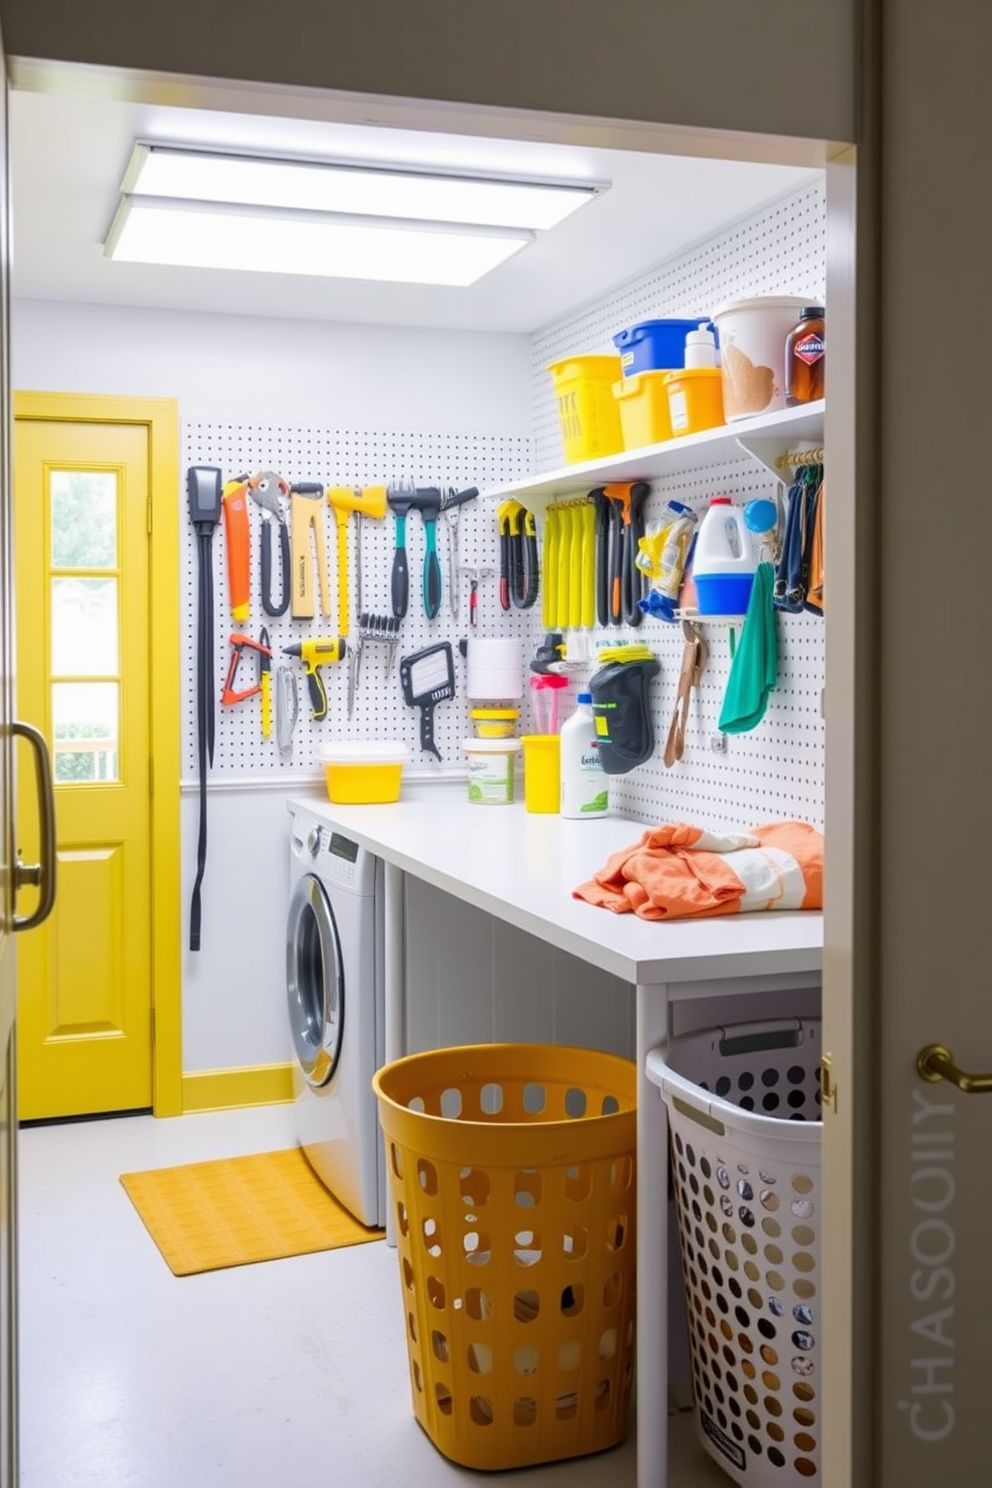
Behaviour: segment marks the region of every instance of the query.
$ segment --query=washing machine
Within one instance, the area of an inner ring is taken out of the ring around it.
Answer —
[[[365,1226],[385,1226],[386,1205],[383,1148],[371,1078],[384,1061],[384,993],[383,862],[305,807],[291,804],[291,875],[286,947],[288,1016],[295,1054],[293,1068],[297,1139],[314,1170],[336,1199]]]

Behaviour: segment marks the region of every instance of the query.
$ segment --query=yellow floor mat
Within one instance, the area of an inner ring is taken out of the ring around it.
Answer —
[[[384,1230],[366,1228],[341,1207],[316,1176],[299,1148],[121,1175],[120,1181],[174,1275],[180,1276],[353,1245],[384,1238]]]

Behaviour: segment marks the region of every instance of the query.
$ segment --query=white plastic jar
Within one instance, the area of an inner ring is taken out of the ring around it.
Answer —
[[[522,750],[519,738],[473,738],[462,741],[468,760],[468,801],[473,804],[512,804],[515,798],[514,789],[516,755]]]

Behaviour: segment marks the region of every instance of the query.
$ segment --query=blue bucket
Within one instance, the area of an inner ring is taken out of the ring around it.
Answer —
[[[716,328],[704,314],[690,319],[665,319],[645,321],[623,330],[611,337],[620,354],[623,375],[628,376],[651,370],[677,370],[685,367],[685,335],[703,325],[715,332]]]

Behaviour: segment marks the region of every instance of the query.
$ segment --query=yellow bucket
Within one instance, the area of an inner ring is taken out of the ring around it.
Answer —
[[[626,1435],[634,1355],[636,1194],[636,1065],[618,1056],[563,1046],[494,1044],[428,1051],[387,1064],[374,1077],[396,1233],[414,1414],[433,1443],[448,1459],[472,1469],[500,1470],[583,1455],[615,1446]]]
[[[725,424],[721,369],[696,368],[666,373],[665,384],[668,399],[672,434],[676,436],[694,433]]]
[[[526,811],[534,813],[557,813],[560,807],[560,736],[556,734],[521,736],[521,742],[524,752],[524,799]]]
[[[613,386],[622,376],[620,355],[572,356],[547,367],[554,381],[566,464],[595,459],[623,451],[624,443],[617,403],[613,395]]]
[[[669,374],[668,370],[649,370],[623,378],[614,384],[612,390],[619,407],[625,450],[633,450],[671,439],[673,431],[669,411],[669,398],[666,383]]]

